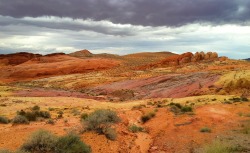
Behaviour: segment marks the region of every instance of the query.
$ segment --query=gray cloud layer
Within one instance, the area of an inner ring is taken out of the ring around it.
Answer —
[[[18,18],[29,16],[30,17],[50,16],[65,17],[83,19],[90,19],[98,21],[104,20],[108,20],[114,23],[128,24],[150,26],[179,26],[191,23],[198,22],[202,23],[203,22],[214,24],[235,23],[240,24],[244,24],[245,22],[250,20],[250,1],[246,0],[39,0],[0,0],[0,15]]]

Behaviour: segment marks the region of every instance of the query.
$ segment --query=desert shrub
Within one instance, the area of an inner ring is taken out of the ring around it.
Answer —
[[[207,146],[206,145],[203,152],[206,153],[229,153],[231,152],[229,148],[229,147],[222,143],[218,141],[216,141],[211,144]]]
[[[37,105],[36,104],[33,108],[32,106],[32,110],[35,111],[39,111],[40,109],[41,108]]]
[[[241,98],[235,97],[231,98],[228,100],[235,102],[240,102],[241,100]]]
[[[88,118],[88,114],[86,113],[82,113],[81,116],[81,120],[84,120]]]
[[[13,124],[29,124],[29,122],[27,118],[21,115],[18,115],[14,117],[12,121]]]
[[[91,152],[91,148],[89,146],[82,142],[79,136],[73,133],[70,133],[65,136],[63,136],[59,138],[58,139],[57,144],[56,142],[56,147],[55,152],[58,153],[89,153]]]
[[[134,133],[141,132],[145,130],[141,127],[134,124],[130,126],[129,125],[129,130]]]
[[[20,115],[25,116],[26,112],[23,110],[19,110],[21,111],[17,111],[17,115]]]
[[[36,121],[38,115],[36,111],[31,111],[33,112],[25,112],[25,115],[22,116],[24,116],[30,121]]]
[[[57,114],[62,115],[65,113],[61,110],[57,112]]]
[[[60,110],[60,111],[57,112],[58,115],[57,118],[63,118],[63,116],[64,112]]]
[[[155,116],[155,112],[151,112],[142,116],[141,115],[141,120],[144,124],[146,122]]]
[[[200,132],[207,133],[211,133],[211,129],[207,127],[204,127],[200,129]]]
[[[192,110],[193,112],[192,107],[188,106],[184,106],[181,108],[181,112],[192,112]]]
[[[101,134],[105,134],[106,137],[111,140],[115,140],[116,136],[116,131],[110,127],[112,124],[120,122],[120,118],[118,117],[116,112],[110,110],[100,109],[102,110],[97,110],[91,113],[90,115],[82,122],[86,124],[86,129],[89,130],[93,130]]]
[[[170,111],[174,113],[175,114],[179,114],[181,112],[180,108],[176,107],[178,106],[172,105],[170,107]]]
[[[111,140],[116,140],[117,136],[116,130],[114,128],[106,127],[108,128],[104,128],[103,131],[103,132],[106,137],[107,138]]]
[[[3,116],[0,116],[0,123],[4,124],[8,124],[9,123],[9,119]]]
[[[147,102],[147,105],[153,105],[155,104],[151,101]]]
[[[25,151],[19,150],[15,151],[5,150],[6,149],[2,150],[0,148],[0,153],[30,153]]]
[[[48,124],[54,125],[55,123],[56,122],[52,119],[49,119],[45,122]]]
[[[0,149],[0,153],[13,153],[13,152],[6,149]]]
[[[56,109],[54,108],[49,107],[48,110],[50,111],[54,111]]]
[[[32,152],[43,153],[54,152],[57,140],[57,137],[53,134],[48,131],[43,130],[39,130],[39,131],[34,132],[28,139],[21,147],[21,150]]]
[[[176,114],[180,114],[181,112],[184,113],[188,112],[192,112],[193,110],[191,106],[185,106],[187,105],[183,106],[181,104],[177,103],[171,103],[169,104],[170,106],[170,111],[171,111]]]
[[[89,115],[85,120],[86,125],[88,130],[94,130],[98,132],[102,132],[102,129],[105,127],[107,127],[114,123],[118,123],[120,120],[120,118],[118,117],[116,112],[110,110],[100,109],[95,111],[90,114]]]
[[[249,98],[244,97],[241,97],[241,101],[246,102],[250,101],[247,99]]]
[[[49,118],[51,117],[51,114],[47,111],[40,111],[38,117]]]
[[[238,152],[242,153],[250,151],[249,150],[249,149],[238,144],[237,145],[231,146],[229,148],[230,152],[235,153],[233,152]]]
[[[175,106],[180,109],[182,108],[181,104],[177,103],[170,102],[172,103],[168,104],[171,106]]]
[[[25,112],[24,110],[20,110],[22,111],[17,111],[17,115],[20,115],[25,117],[30,121],[36,121],[38,117],[46,118],[50,118],[51,116],[49,112],[47,111],[40,111],[34,110]]]
[[[146,105],[140,104],[141,105],[136,105],[132,107],[132,110],[138,110],[146,107]]]

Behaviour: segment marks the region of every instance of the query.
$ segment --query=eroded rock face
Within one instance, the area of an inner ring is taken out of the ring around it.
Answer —
[[[176,66],[184,63],[188,63],[191,62],[191,59],[193,55],[191,52],[189,52],[179,55],[171,56],[162,61],[163,64],[166,64],[172,66]]]
[[[180,55],[177,55],[169,57],[162,61],[156,64],[159,65],[163,65],[176,66],[186,63],[194,62],[198,62],[204,60],[213,60],[218,59],[218,54],[215,52],[206,52],[208,53],[201,52],[197,52],[194,54],[190,53],[192,52],[188,52]]]

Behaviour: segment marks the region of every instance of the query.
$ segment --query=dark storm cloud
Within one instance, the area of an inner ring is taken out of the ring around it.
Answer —
[[[0,15],[7,16],[11,16],[17,18],[29,16],[31,17],[50,16],[64,17],[84,19],[92,19],[97,21],[104,20],[108,20],[114,23],[120,23],[124,24],[127,23],[137,25],[164,26],[164,25],[171,26],[179,26],[195,22],[208,22],[213,24],[234,23],[243,23],[250,20],[250,2],[247,0],[39,0],[41,1],[33,0],[0,0]]]
[[[29,26],[40,27],[51,29],[59,29],[66,30],[79,31],[83,30],[92,31],[103,34],[107,35],[126,36],[131,36],[135,34],[137,32],[132,32],[131,29],[125,28],[127,27],[122,27],[122,28],[110,22],[94,22],[90,20],[84,20],[86,21],[78,20],[73,20],[69,18],[64,18],[46,17],[37,19],[35,18],[20,18],[22,19],[17,18],[2,16],[0,14],[0,26],[17,25]],[[16,32],[20,31],[17,29],[10,29]]]

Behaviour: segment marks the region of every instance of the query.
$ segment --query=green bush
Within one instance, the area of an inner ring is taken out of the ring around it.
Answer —
[[[26,112],[23,110],[19,110],[21,111],[17,111],[17,115],[20,115],[25,116]]]
[[[26,112],[23,110],[19,111],[18,110],[17,114],[25,117],[30,121],[36,121],[38,117],[46,118],[50,118],[51,116],[49,112],[47,111],[40,111],[34,110]]]
[[[57,142],[56,144],[56,148],[55,152],[58,153],[89,153],[91,152],[91,148],[87,145],[81,141],[80,137],[75,134],[71,133],[65,136],[60,137]]]
[[[84,120],[88,118],[88,114],[86,113],[82,113],[81,116],[81,120]]]
[[[4,124],[8,124],[9,123],[9,119],[3,116],[0,116],[0,123]]]
[[[13,124],[29,124],[29,122],[27,118],[21,115],[18,115],[14,117],[12,121]]]
[[[200,132],[207,133],[211,133],[211,129],[207,127],[204,127],[200,129]]]
[[[37,117],[50,118],[51,116],[49,112],[47,111],[40,111]]]
[[[134,133],[141,132],[145,130],[141,127],[134,124],[130,126],[129,125],[129,130]]]
[[[57,140],[57,137],[53,134],[50,132],[44,130],[40,130],[35,132],[28,138],[28,140],[21,146],[21,150],[38,153],[45,153],[54,152]]]
[[[181,104],[177,103],[170,102],[172,103],[168,104],[171,106],[175,106],[180,109],[182,108]]]
[[[116,140],[117,136],[116,130],[114,128],[106,127],[108,128],[104,128],[103,131],[103,132],[106,137],[107,138],[111,140]]]
[[[81,140],[79,136],[75,134],[71,133],[67,134],[66,136],[58,137],[50,132],[48,131],[43,130],[39,130],[35,132],[34,132],[20,148],[22,150],[13,152],[8,150],[0,150],[0,153],[91,153],[91,148],[83,142]]]
[[[250,101],[247,99],[249,98],[244,97],[241,97],[241,101],[246,102]]]
[[[37,111],[41,110],[39,109],[41,108],[37,105],[35,105],[32,109],[32,110]]]
[[[97,110],[91,113],[85,120],[86,126],[87,126],[87,130],[94,130],[98,132],[102,133],[102,131],[103,127],[107,127],[114,123],[118,123],[120,120],[120,118],[118,117],[116,112],[110,110],[100,109],[102,110]]]
[[[25,115],[22,116],[24,116],[30,121],[36,121],[38,114],[37,113],[39,112],[33,111],[31,112],[25,112]]]
[[[188,106],[184,106],[181,108],[181,112],[192,112],[192,110],[193,112],[192,107]]]
[[[155,116],[155,112],[151,112],[142,116],[141,115],[141,120],[144,124],[146,122]]]
[[[110,128],[110,127],[112,124],[120,122],[120,118],[118,117],[116,112],[110,110],[100,109],[102,110],[97,110],[91,113],[83,122],[84,123],[85,123],[87,131],[88,130],[93,130],[101,134],[105,134],[106,137],[111,140],[115,140],[116,136],[116,133],[114,129]]]
[[[54,125],[55,123],[56,122],[52,119],[49,119],[45,122],[48,124]]]

